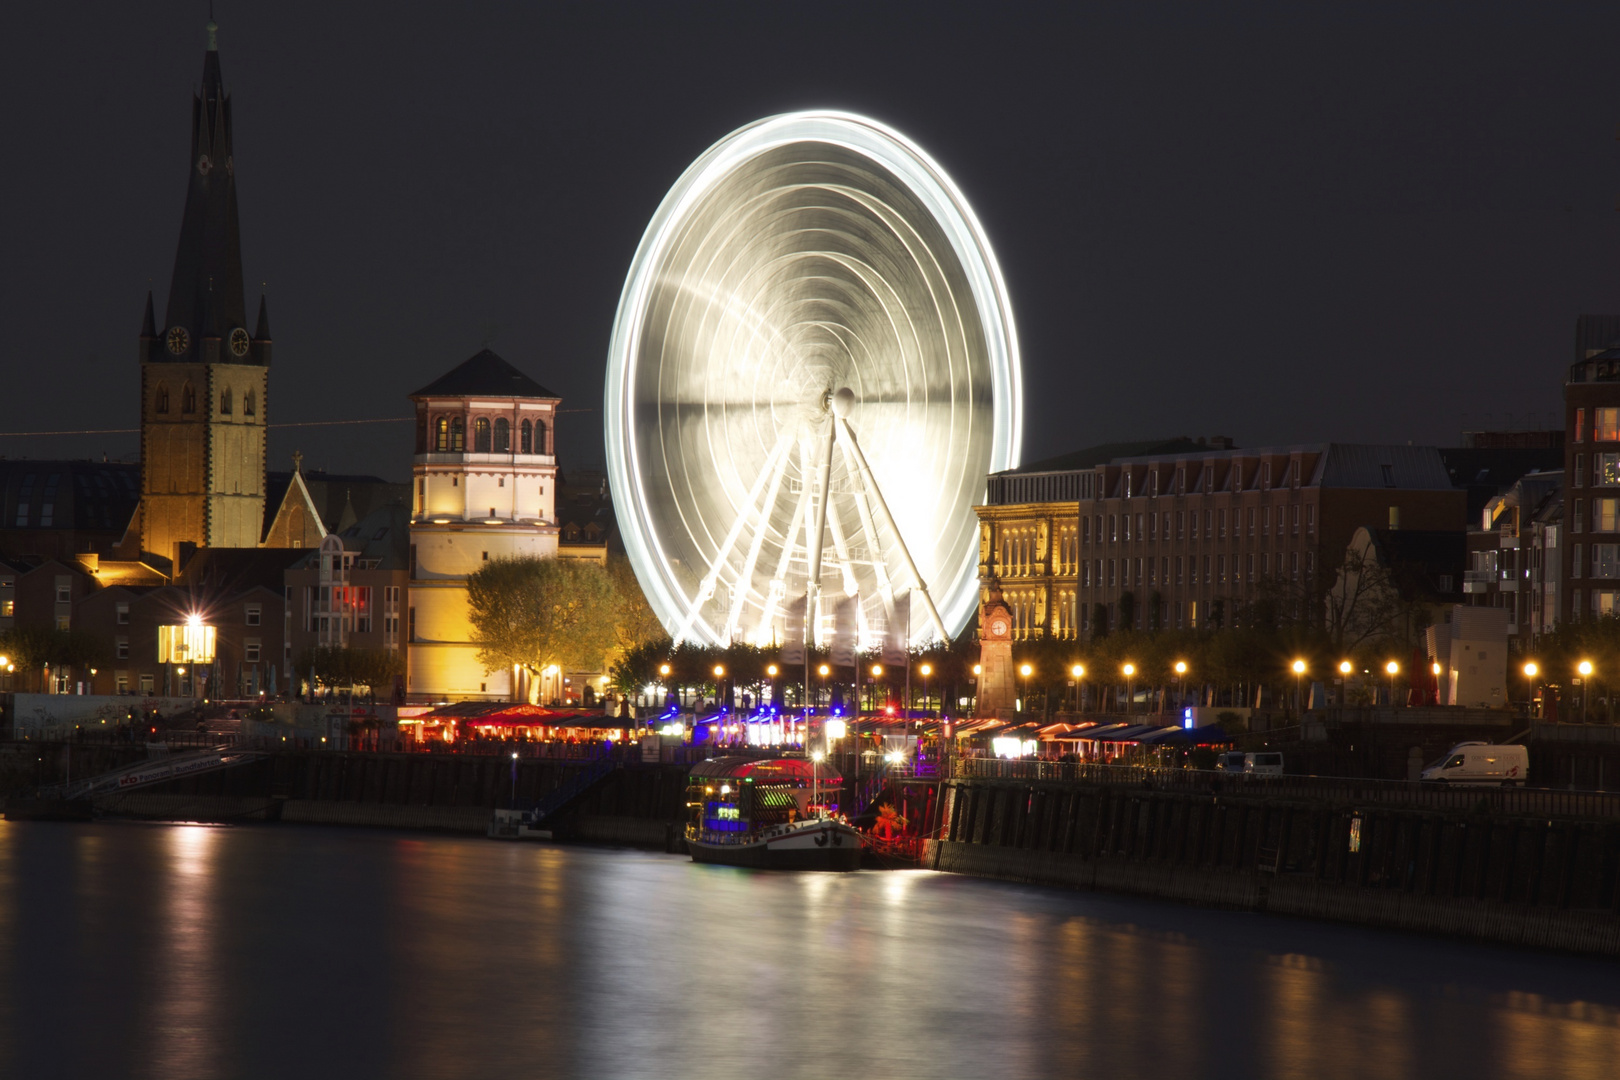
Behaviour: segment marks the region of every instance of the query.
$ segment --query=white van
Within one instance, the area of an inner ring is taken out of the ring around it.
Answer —
[[[1244,770],[1247,774],[1266,776],[1281,776],[1284,772],[1283,755],[1279,752],[1261,752],[1245,754]]]
[[[1462,785],[1510,787],[1525,784],[1528,774],[1528,749],[1521,745],[1494,745],[1481,742],[1466,742],[1457,745],[1442,758],[1424,769],[1421,775],[1423,780]]]
[[[1241,751],[1223,751],[1218,754],[1215,767],[1217,770],[1232,772],[1244,772],[1247,755]]]

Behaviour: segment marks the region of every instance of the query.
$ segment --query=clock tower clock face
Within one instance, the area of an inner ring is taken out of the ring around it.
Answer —
[[[231,352],[238,358],[245,357],[248,353],[250,345],[250,338],[245,329],[239,327],[231,331],[229,342]]]
[[[189,333],[182,327],[176,326],[170,329],[166,337],[167,348],[174,356],[183,356],[189,347]]]
[[[1009,628],[1006,620],[998,616],[990,621],[988,628],[990,636],[997,639],[1005,638]]]

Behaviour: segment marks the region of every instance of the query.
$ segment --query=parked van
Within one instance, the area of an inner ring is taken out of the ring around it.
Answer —
[[[1245,772],[1246,762],[1247,755],[1241,751],[1225,751],[1218,754],[1215,767],[1218,770],[1232,772]]]
[[[1279,752],[1261,752],[1245,754],[1244,770],[1247,774],[1266,776],[1281,776],[1284,772],[1283,755]]]
[[[1528,749],[1521,745],[1496,745],[1479,742],[1466,742],[1457,745],[1442,758],[1423,770],[1422,780],[1453,784],[1479,786],[1486,785],[1508,787],[1525,784],[1528,774]]]

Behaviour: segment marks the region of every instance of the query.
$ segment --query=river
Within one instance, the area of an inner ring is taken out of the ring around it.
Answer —
[[[1620,1071],[1620,964],[932,873],[782,874],[697,866],[683,858],[639,852],[295,826],[0,823],[0,1078],[307,1078],[790,1077],[1423,1078],[1612,1080]]]

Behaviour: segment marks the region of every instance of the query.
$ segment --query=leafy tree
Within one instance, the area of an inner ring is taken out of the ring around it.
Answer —
[[[624,555],[612,554],[608,559],[606,568],[616,593],[615,631],[617,647],[624,653],[649,644],[660,644],[667,650],[669,643],[669,636],[648,603],[630,562]]]
[[[329,689],[366,687],[374,704],[378,690],[388,693],[396,676],[404,672],[404,659],[398,650],[321,646],[302,651],[296,663],[299,674],[312,674],[318,686]]]
[[[525,557],[492,560],[468,579],[469,617],[479,643],[478,658],[488,671],[517,666],[537,674],[553,663],[564,670],[593,670],[601,667],[607,654],[619,645],[618,620],[621,602],[612,576],[605,567],[585,560]]]

